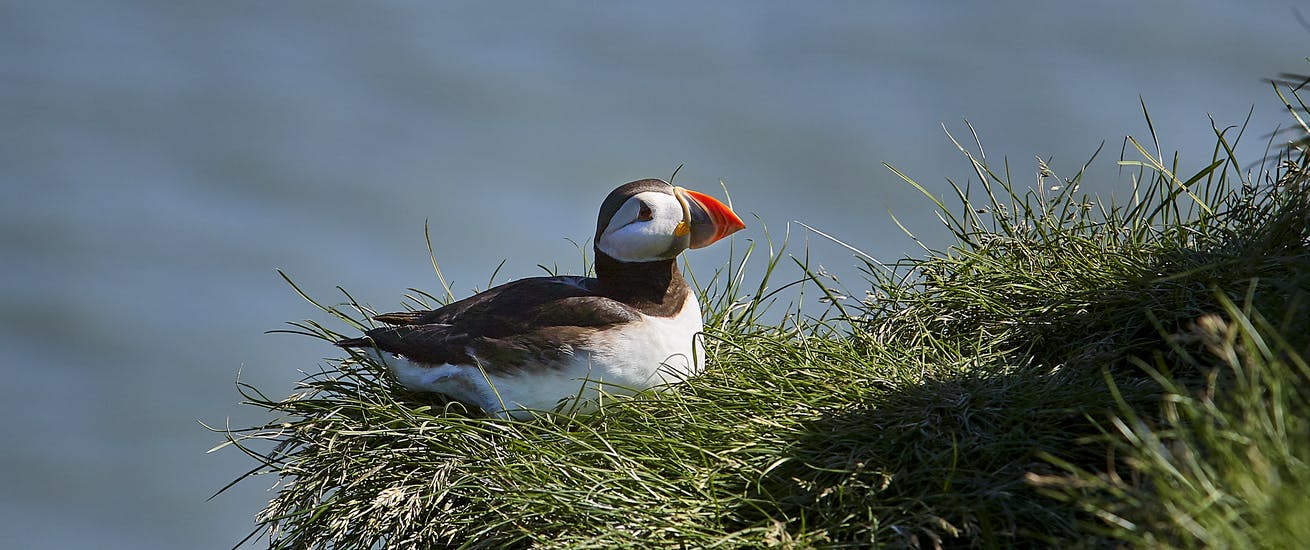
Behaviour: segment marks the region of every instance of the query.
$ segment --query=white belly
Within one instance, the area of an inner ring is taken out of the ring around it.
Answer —
[[[694,293],[690,293],[679,315],[673,318],[646,317],[621,329],[597,332],[589,341],[575,344],[573,357],[563,368],[523,369],[518,374],[505,376],[492,374],[496,369],[491,365],[485,371],[476,365],[427,365],[389,356],[383,358],[400,383],[414,390],[439,392],[466,403],[477,405],[495,416],[523,418],[531,416],[521,409],[551,410],[563,404],[566,411],[576,403],[565,403],[580,398],[584,401],[594,400],[603,392],[607,394],[628,394],[655,386],[679,382],[703,371],[703,348],[697,335],[703,328],[699,305]]]

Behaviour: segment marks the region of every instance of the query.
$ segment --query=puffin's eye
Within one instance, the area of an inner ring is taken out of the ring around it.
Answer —
[[[638,217],[637,216],[638,221],[649,221],[653,219],[653,215],[650,207],[643,202],[640,206]]]

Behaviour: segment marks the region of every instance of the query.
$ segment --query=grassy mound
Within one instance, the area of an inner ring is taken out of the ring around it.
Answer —
[[[1232,146],[1241,130],[1217,130],[1212,160],[1190,171],[1131,140],[1120,163],[1135,174],[1131,200],[1119,203],[1080,194],[1081,173],[1062,179],[1042,167],[1035,190],[1021,191],[981,156],[959,147],[974,171],[949,202],[930,196],[955,237],[949,247],[890,265],[867,261],[869,289],[861,299],[847,296],[799,258],[802,279],[774,290],[769,279],[786,256],[770,247],[763,281],[747,285],[744,272],[756,250],[749,248],[706,285],[708,373],[660,394],[614,398],[597,412],[579,416],[549,413],[529,422],[483,419],[437,397],[405,391],[362,354],[330,362],[283,400],[241,385],[246,402],[278,416],[264,426],[227,433],[228,441],[260,462],[249,475],[275,475],[281,481],[254,534],[273,547],[755,547],[1105,545],[1290,547],[1310,537],[1310,385],[1310,175],[1307,140],[1297,138],[1253,169],[1236,159]],[[816,317],[791,308],[774,323],[760,321],[767,304],[798,291],[821,295],[829,311]],[[368,312],[351,301],[323,309],[359,327]],[[340,334],[308,320],[294,330],[330,342]],[[1305,112],[1298,96],[1289,92],[1289,112]]]

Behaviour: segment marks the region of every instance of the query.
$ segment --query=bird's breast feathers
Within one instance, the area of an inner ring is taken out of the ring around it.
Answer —
[[[638,388],[680,381],[700,372],[703,361],[703,352],[696,336],[703,328],[700,309],[695,293],[688,292],[683,306],[675,317],[663,317],[642,315],[640,320],[608,330],[598,331],[591,336],[588,348],[593,363],[602,367],[602,373],[611,377],[621,385],[625,382]]]

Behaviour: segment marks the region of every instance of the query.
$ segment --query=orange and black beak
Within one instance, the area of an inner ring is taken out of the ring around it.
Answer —
[[[694,249],[705,247],[745,227],[744,223],[730,208],[714,198],[704,194],[679,187],[674,187],[674,193],[683,207],[683,221],[676,227],[678,236],[689,234],[689,247]]]

